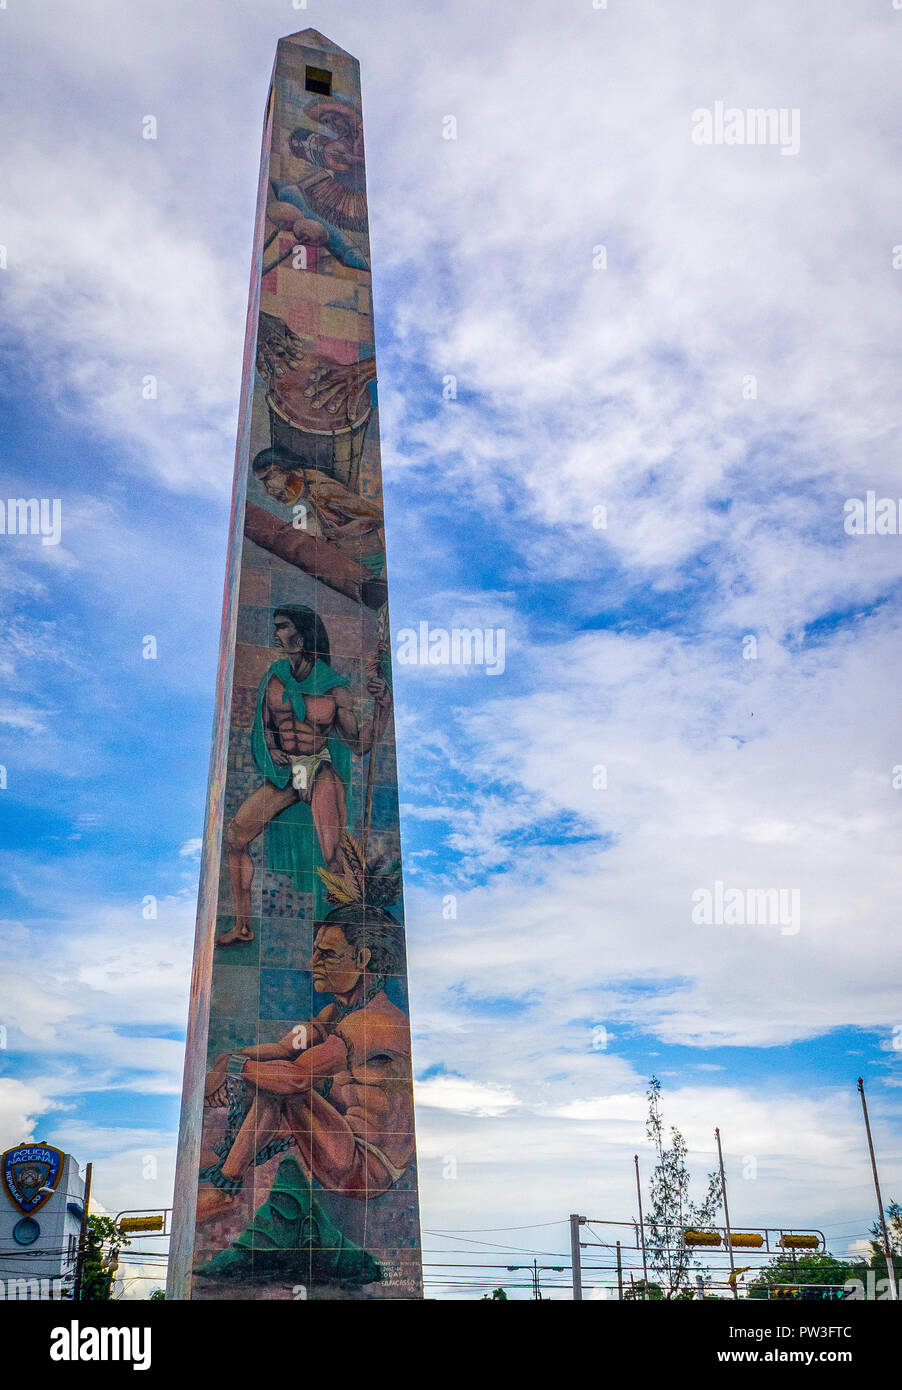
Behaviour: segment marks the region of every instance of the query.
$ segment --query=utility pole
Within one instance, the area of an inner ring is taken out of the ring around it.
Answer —
[[[883,1236],[884,1250],[890,1286],[890,1296],[893,1300],[898,1297],[892,1253],[885,1217],[871,1132],[864,1088],[863,1078],[859,1076],[857,1084],[862,1106],[874,1183],[878,1205],[879,1217]]]
[[[73,1297],[75,1301],[82,1301],[82,1281],[85,1257],[88,1226],[89,1205],[91,1192],[92,1176],[92,1163],[88,1161],[85,1172],[85,1185],[80,1232],[76,1263]]]
[[[731,1274],[735,1274],[735,1266],[730,1226],[721,1142],[719,1127],[715,1127],[715,1133],[718,1153],[721,1182],[727,1244],[730,1262]],[[739,1296],[737,1284],[739,1280],[733,1279],[732,1283],[734,1299],[738,1300]]]
[[[570,1214],[570,1225],[571,1255],[573,1301],[582,1301],[581,1264],[581,1255],[579,1235],[579,1227],[586,1219],[576,1214]]]
[[[623,1281],[622,1272],[621,1249],[621,1242],[617,1239],[616,1246],[617,1269],[618,1291],[618,1296],[619,1300],[623,1301]]]
[[[643,1267],[644,1289],[643,1298],[648,1299],[648,1278],[646,1248],[644,1229],[638,1154],[634,1157],[639,1213],[639,1224],[641,1243]]]

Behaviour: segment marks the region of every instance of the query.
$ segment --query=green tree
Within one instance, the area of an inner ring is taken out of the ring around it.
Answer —
[[[149,1299],[151,1301],[165,1301],[166,1297],[165,1289],[161,1288],[157,1288],[150,1292]]]
[[[508,1301],[507,1295],[503,1287],[499,1287],[494,1289],[490,1295],[482,1295],[482,1301]]]
[[[659,1283],[651,1281],[640,1280],[624,1288],[623,1296],[625,1301],[637,1301],[642,1300],[657,1301],[664,1300],[664,1291]]]
[[[692,1202],[689,1191],[690,1183],[685,1139],[677,1128],[670,1127],[670,1144],[666,1144],[665,1128],[661,1111],[661,1089],[659,1080],[652,1076],[647,1094],[649,1106],[646,1134],[657,1150],[657,1161],[650,1183],[650,1209],[645,1221],[647,1260],[660,1281],[665,1299],[672,1300],[690,1285],[690,1272],[704,1268],[684,1242],[683,1233],[687,1228],[708,1229],[715,1223],[721,1206],[721,1187],[719,1173],[709,1173],[705,1195],[700,1203]]]
[[[108,1216],[88,1215],[81,1283],[81,1300],[86,1301],[111,1301],[116,1259],[119,1248],[130,1243],[127,1238],[121,1235],[114,1219]]]
[[[902,1205],[892,1200],[885,1209],[885,1217],[890,1246],[890,1251],[896,1279],[902,1279]],[[872,1253],[868,1266],[879,1271],[885,1276],[886,1272],[886,1262],[881,1224],[876,1220],[870,1227],[871,1240],[870,1244]]]
[[[763,1299],[776,1296],[820,1299],[839,1296],[837,1290],[826,1290],[816,1286],[833,1285],[843,1286],[848,1280],[862,1278],[866,1267],[861,1263],[842,1260],[827,1252],[807,1252],[797,1254],[795,1258],[788,1254],[780,1254],[758,1272],[748,1289],[748,1298]],[[800,1289],[792,1290],[792,1285],[801,1285]]]

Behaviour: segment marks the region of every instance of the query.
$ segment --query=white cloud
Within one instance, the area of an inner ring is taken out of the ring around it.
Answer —
[[[892,1029],[897,1021],[890,962],[896,958],[895,893],[888,869],[895,855],[897,795],[890,782],[896,754],[893,716],[878,692],[898,663],[896,624],[888,617],[871,620],[839,644],[793,655],[778,650],[752,664],[717,639],[690,649],[675,636],[586,634],[545,655],[531,693],[491,701],[464,717],[471,763],[494,789],[472,792],[449,837],[471,863],[503,862],[506,872],[477,887],[449,882],[441,890],[457,889],[456,920],[446,921],[430,900],[411,895],[412,935],[429,943],[423,963],[432,990],[491,974],[496,992],[520,994],[532,987],[548,1008],[584,985],[621,999],[613,1009],[675,1041],[773,1044],[847,1024]],[[695,926],[691,919],[692,893],[720,881],[727,886],[798,889],[802,909],[797,936],[773,927]],[[568,814],[608,846],[517,846],[520,829]],[[628,985],[636,977],[659,983],[638,997]],[[593,786],[593,769],[607,766],[607,788]],[[561,700],[557,677],[567,671],[567,699]]]
[[[495,1116],[505,1114],[521,1105],[520,1101],[508,1087],[491,1084],[481,1084],[457,1076],[436,1076],[416,1084],[416,1099],[418,1105],[469,1114]]]
[[[36,1118],[48,1109],[52,1099],[39,1087],[10,1077],[0,1077],[0,1145],[3,1149],[33,1138]]]

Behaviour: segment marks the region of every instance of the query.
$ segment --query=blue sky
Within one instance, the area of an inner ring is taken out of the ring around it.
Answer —
[[[49,3],[2,13],[4,164],[0,495],[62,499],[62,544],[0,536],[4,688],[0,704],[3,950],[0,1139],[45,1138],[96,1162],[96,1196],[109,1210],[169,1203],[263,100],[277,36],[312,23],[362,60],[393,626],[504,628],[505,673],[395,665],[424,1228],[433,1231],[538,1226],[514,1238],[564,1252],[568,1211],[631,1219],[633,1152],[652,1165],[642,1126],[647,1077],[662,1077],[666,1119],[684,1129],[700,1185],[721,1125],[736,1220],[824,1227],[839,1254],[864,1235],[874,1213],[854,1079],[866,1076],[886,1196],[902,1195],[897,919],[899,610],[902,536],[846,536],[842,504],[870,490],[898,499],[899,220],[894,62],[902,17],[888,5],[794,4],[640,1],[546,5],[335,4],[134,5]],[[801,149],[693,145],[691,112],[718,102],[800,110]],[[801,928],[693,925],[691,895],[714,885],[799,889]],[[145,114],[158,116],[158,140],[140,138]],[[157,660],[141,659],[144,636],[157,638]],[[157,400],[141,399],[147,374],[158,378]]]

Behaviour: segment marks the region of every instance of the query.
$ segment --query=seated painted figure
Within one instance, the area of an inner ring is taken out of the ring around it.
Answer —
[[[414,1154],[414,1139],[408,1018],[385,994],[386,977],[403,971],[402,928],[385,909],[356,902],[329,913],[316,932],[312,964],[314,989],[333,998],[313,1019],[295,1026],[283,1039],[219,1057],[206,1078],[206,1105],[229,1107],[225,1140],[202,1156],[197,1220],[202,1222],[234,1210],[247,1170],[292,1147],[299,1157],[284,1159],[269,1197],[241,1236],[195,1272],[206,1277],[237,1278],[276,1276],[296,1268],[301,1250],[305,1264],[313,1260],[313,1276],[363,1282],[378,1278],[378,1265],[332,1226],[314,1195],[313,1184],[361,1201],[380,1196],[402,1177]]]

